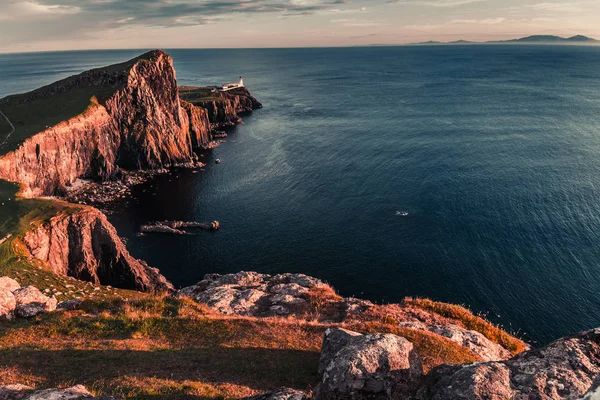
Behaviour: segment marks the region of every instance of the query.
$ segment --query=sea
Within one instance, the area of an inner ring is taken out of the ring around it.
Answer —
[[[600,326],[600,47],[535,45],[426,46],[284,49],[167,50],[173,57],[180,85],[213,85],[237,81],[241,75],[249,89],[265,107],[243,117],[244,123],[230,130],[225,143],[201,155],[207,166],[201,171],[176,170],[135,188],[131,199],[119,206],[110,218],[132,254],[158,269],[179,288],[196,283],[207,273],[230,273],[242,270],[266,273],[301,272],[329,281],[343,296],[354,296],[378,302],[398,302],[408,295],[465,305],[534,344],[542,344],[569,333]],[[144,50],[0,54],[0,96],[26,91],[82,71],[133,58]],[[207,222],[218,219],[222,230],[181,236],[138,234],[140,224],[165,219]]]

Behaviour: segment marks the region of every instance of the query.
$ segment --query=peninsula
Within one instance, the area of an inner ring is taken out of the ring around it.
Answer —
[[[206,275],[200,283],[178,290],[156,269],[131,256],[102,211],[85,203],[87,187],[122,191],[151,175],[176,166],[201,168],[197,152],[214,146],[223,129],[241,122],[240,115],[263,107],[242,84],[223,87],[178,87],[171,57],[158,49],[121,64],[91,70],[30,92],[0,99],[0,350],[0,397],[10,399],[84,399],[96,397],[137,399],[200,398],[309,399],[511,399],[515,398],[574,399],[593,394],[600,385],[600,330],[592,330],[561,339],[541,349],[531,349],[527,343],[465,308],[426,299],[408,298],[397,304],[378,305],[365,300],[340,296],[331,286],[317,278],[295,273],[273,275],[248,272]],[[160,223],[172,229],[196,225],[167,221]]]

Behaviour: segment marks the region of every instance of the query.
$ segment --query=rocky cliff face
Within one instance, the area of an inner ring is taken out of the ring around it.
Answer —
[[[31,256],[45,262],[54,273],[64,276],[70,276],[81,280],[128,289],[147,291],[170,291],[174,288],[157,270],[134,258],[129,254],[114,228],[100,211],[89,207],[74,213],[57,215],[45,223],[26,233],[23,240]]]
[[[193,149],[206,146],[212,139],[211,130],[215,126],[236,124],[241,121],[237,114],[261,107],[245,88],[236,93],[220,93],[224,101],[193,104],[180,100],[172,58],[162,51],[152,51],[126,63],[89,71],[53,84],[28,94],[5,98],[1,102],[27,102],[41,97],[50,98],[56,94],[79,88],[98,88],[98,92],[111,92],[93,99],[85,112],[49,128],[29,138],[18,148],[0,159],[0,178],[21,183],[23,187],[22,195],[30,197],[60,193],[77,178],[82,176],[106,180],[120,168],[129,169],[157,169],[176,164],[193,162]]]
[[[237,124],[241,122],[240,114],[247,113],[257,109],[262,108],[262,104],[255,99],[246,88],[240,88],[225,92],[219,92],[215,94],[216,99],[205,100],[205,99],[190,100],[191,103],[207,110],[209,120],[213,127],[218,128],[223,128]]]
[[[78,90],[96,94],[84,112],[44,130],[28,138],[14,150],[0,158],[0,179],[21,183],[21,196],[30,197],[61,194],[78,178],[87,177],[103,181],[115,176],[120,169],[137,170],[161,169],[171,165],[193,163],[196,158],[193,149],[206,147],[212,140],[212,131],[215,127],[241,122],[236,113],[250,111],[261,106],[245,89],[240,89],[238,94],[221,93],[222,100],[207,109],[180,99],[173,62],[169,54],[156,50],[122,64],[91,70],[60,81],[26,94],[11,96],[0,100],[0,107],[17,104],[22,108],[40,100],[52,99],[58,95],[70,97]],[[71,214],[58,215],[45,224],[28,232],[23,239],[32,257],[42,260],[56,273],[88,281],[123,288],[148,291],[173,289],[158,271],[131,257],[114,229],[99,211],[89,208]]]

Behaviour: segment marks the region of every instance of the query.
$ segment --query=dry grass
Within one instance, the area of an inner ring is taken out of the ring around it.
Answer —
[[[508,350],[514,355],[519,353],[527,349],[527,345],[522,341],[516,338],[492,323],[480,317],[475,315],[469,310],[461,306],[438,302],[429,299],[419,298],[405,298],[403,304],[419,308],[429,312],[432,312],[454,321],[459,325],[465,328],[479,332],[492,341],[499,344]]]
[[[317,382],[316,372],[323,333],[331,325],[294,319],[235,317],[221,315],[188,299],[143,295],[138,299],[126,301],[120,299],[86,300],[80,310],[49,313],[35,319],[0,323],[0,384],[20,382],[40,388],[84,384],[96,394],[118,395],[130,399],[186,398],[237,398],[281,386],[310,390]],[[362,323],[356,322],[342,327],[363,332],[389,332],[404,336],[413,342],[423,357],[426,371],[442,363],[457,363],[477,361],[477,356],[453,342],[430,333],[400,328],[395,324],[379,322]]]

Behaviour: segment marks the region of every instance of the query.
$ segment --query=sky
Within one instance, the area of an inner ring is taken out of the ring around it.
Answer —
[[[48,51],[59,50],[138,48],[229,48],[346,46],[384,44],[402,44],[433,40],[450,41],[461,39],[479,41],[508,39],[535,34],[553,34],[563,36],[579,34],[600,38],[600,0],[549,1],[545,0],[238,0],[0,0],[0,52]]]

